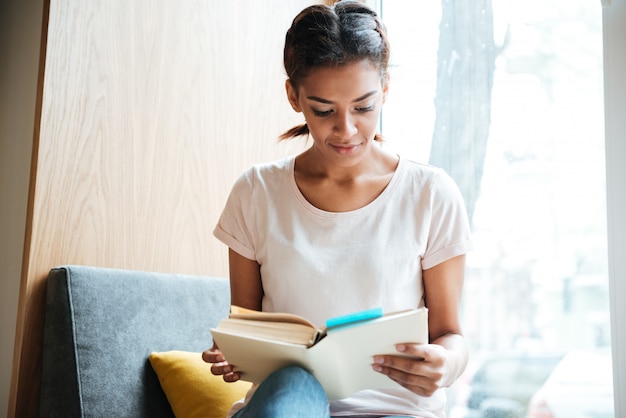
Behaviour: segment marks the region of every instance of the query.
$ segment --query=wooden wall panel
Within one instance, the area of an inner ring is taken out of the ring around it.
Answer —
[[[19,293],[27,209],[34,119],[36,104],[43,7],[43,0],[2,0],[0,4],[0,237],[0,351],[0,416],[5,416],[8,410],[10,395]]]
[[[37,121],[29,213],[16,342],[10,416],[29,417],[36,415],[40,365],[40,349],[46,274],[52,266],[68,263],[154,271],[227,276],[226,248],[212,237],[212,231],[234,179],[249,165],[299,151],[305,145],[299,141],[277,144],[276,137],[301,119],[291,109],[286,100],[281,56],[284,34],[296,12],[312,1],[294,0],[183,1],[151,0],[115,0],[105,1],[53,0],[49,5],[46,49],[40,90],[41,118]]]

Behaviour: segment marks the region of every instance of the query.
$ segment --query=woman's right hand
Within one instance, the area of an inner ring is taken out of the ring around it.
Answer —
[[[202,359],[208,363],[212,363],[211,370],[212,374],[219,376],[222,375],[224,382],[234,382],[240,380],[240,375],[234,371],[233,367],[226,361],[224,356],[215,343],[214,343],[212,347],[202,353]]]

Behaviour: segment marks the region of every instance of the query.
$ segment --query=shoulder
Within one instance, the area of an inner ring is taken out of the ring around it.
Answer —
[[[444,207],[459,207],[464,205],[462,193],[456,182],[453,179],[444,169],[430,165],[409,160],[404,160],[402,168],[401,182],[403,183],[401,187],[405,196],[412,196],[416,199],[434,210],[438,210]]]
[[[405,180],[422,188],[426,187],[433,190],[441,187],[446,188],[452,187],[456,189],[456,184],[452,178],[442,169],[428,164],[416,162],[412,160],[404,159],[401,166],[403,171]]]
[[[439,175],[445,171],[439,168],[425,163],[421,163],[413,160],[403,158],[402,160],[405,170],[413,175],[418,175],[427,177]]]
[[[243,187],[254,188],[258,186],[275,183],[280,179],[285,177],[293,168],[293,157],[287,157],[277,161],[254,164],[243,172],[237,180],[234,187],[242,188]]]

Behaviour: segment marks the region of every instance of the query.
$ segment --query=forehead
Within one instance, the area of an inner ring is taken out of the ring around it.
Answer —
[[[368,61],[364,60],[339,66],[313,68],[302,81],[300,85],[299,92],[307,96],[311,96],[322,97],[329,100],[350,99],[354,99],[360,97],[364,94],[373,91],[382,89],[382,82],[379,69]]]

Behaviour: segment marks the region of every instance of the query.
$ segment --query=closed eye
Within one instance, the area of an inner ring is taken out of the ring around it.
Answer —
[[[322,111],[314,109],[313,108],[313,112],[315,116],[321,117],[325,117],[329,116],[334,112],[331,108],[331,110]],[[355,108],[355,111],[359,113],[365,113],[373,111],[375,109],[375,105],[371,104],[373,105],[362,107]]]
[[[313,109],[313,112],[315,116],[321,117],[325,117],[331,115],[333,112],[333,110],[320,111],[318,110]]]
[[[363,107],[356,108],[356,111],[362,113],[373,111],[375,106],[373,105],[369,105],[371,106]]]

